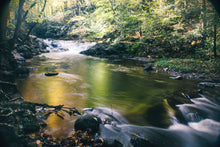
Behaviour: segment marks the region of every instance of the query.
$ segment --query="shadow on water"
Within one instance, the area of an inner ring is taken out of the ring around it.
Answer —
[[[69,107],[75,107],[81,111],[85,108],[103,107],[106,109],[111,107],[110,111],[104,112],[110,114],[107,116],[116,117],[117,126],[109,125],[102,125],[102,136],[106,137],[112,134],[121,139],[120,141],[129,146],[132,134],[136,134],[144,138],[148,139],[156,145],[161,146],[187,146],[187,143],[193,146],[207,146],[213,143],[217,137],[217,133],[200,131],[197,128],[201,126],[211,130],[213,129],[212,125],[216,127],[220,132],[219,119],[219,97],[211,96],[199,98],[197,85],[197,81],[183,79],[179,81],[173,80],[165,73],[161,73],[156,71],[152,72],[144,72],[142,67],[136,65],[136,63],[132,61],[127,62],[126,60],[114,61],[110,61],[103,59],[83,56],[77,53],[95,44],[66,41],[57,41],[57,44],[61,47],[70,49],[68,52],[52,52],[35,58],[26,64],[33,69],[29,77],[24,79],[17,79],[18,88],[25,100],[40,103],[46,103],[50,105],[58,105],[62,104]],[[66,118],[65,122],[61,119],[55,116],[50,116],[47,121],[49,125],[47,129],[48,133],[52,133],[56,136],[67,136],[72,131],[74,123],[74,118]],[[59,72],[59,75],[50,77],[44,76],[44,73],[49,71],[52,72]],[[103,114],[103,108],[98,113]],[[45,40],[50,45],[51,41]],[[122,122],[119,123],[119,120],[127,120]],[[115,110],[120,113],[111,112]],[[171,140],[176,140],[173,144]],[[213,99],[216,99],[213,104]],[[120,135],[125,136],[120,138]]]

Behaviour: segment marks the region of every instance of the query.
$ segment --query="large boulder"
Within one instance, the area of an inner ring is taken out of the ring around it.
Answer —
[[[110,45],[102,43],[99,43],[89,49],[85,51],[79,52],[82,54],[93,56],[101,57],[106,58],[121,58],[123,54],[124,55],[127,54],[127,45],[124,43],[117,43],[113,45]]]
[[[74,128],[75,128],[75,131],[81,130],[82,131],[86,131],[90,134],[94,134],[99,132],[99,126],[101,123],[101,119],[98,117],[94,115],[90,114],[84,114],[84,115],[80,117],[76,120]]]

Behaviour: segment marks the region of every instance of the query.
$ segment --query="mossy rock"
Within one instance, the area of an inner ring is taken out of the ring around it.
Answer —
[[[74,128],[75,128],[75,131],[81,130],[82,131],[88,131],[89,134],[94,134],[99,132],[99,124],[101,124],[101,119],[98,117],[94,115],[88,114],[86,114],[82,116],[76,120]]]
[[[165,128],[169,126],[170,125],[169,116],[165,106],[163,103],[158,103],[160,104],[156,104],[151,106],[147,108],[144,114],[144,116],[146,120],[149,124],[157,127],[161,127]]]

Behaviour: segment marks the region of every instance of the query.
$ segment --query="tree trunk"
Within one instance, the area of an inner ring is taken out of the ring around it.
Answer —
[[[19,0],[19,3],[18,14],[16,26],[13,39],[12,42],[12,48],[14,46],[18,37],[18,36],[22,22],[23,14],[22,16],[23,12],[23,7],[25,0]]]
[[[22,43],[23,45],[25,41],[26,41],[34,27],[38,24],[36,23],[34,23],[27,34],[25,38],[23,39]],[[44,5],[39,15],[40,18],[41,16],[42,15],[44,11],[46,6],[47,0],[44,0]]]
[[[214,45],[213,46],[214,58],[218,57],[217,56],[216,49],[216,44],[217,34],[216,36],[217,32],[217,22],[218,16],[217,18],[217,14],[216,12],[214,18],[213,31],[213,36],[214,34],[213,39],[214,37],[213,42]]]
[[[25,13],[23,16],[22,21],[24,21],[25,20],[27,15],[28,15],[30,9],[31,9],[38,3],[34,2]]]
[[[202,42],[204,43],[206,39],[207,35],[207,19],[206,12],[207,14],[206,4],[206,0],[202,0],[202,32],[203,30],[202,35]]]
[[[66,1],[64,1],[64,10],[67,11],[68,7],[68,2]]]
[[[112,10],[114,15],[116,15],[115,8],[114,9],[115,1],[116,0],[109,0],[111,6],[110,6]]]
[[[0,42],[5,41],[6,39],[6,33],[7,21],[9,17],[9,4],[11,0],[8,0],[4,1],[0,1]]]

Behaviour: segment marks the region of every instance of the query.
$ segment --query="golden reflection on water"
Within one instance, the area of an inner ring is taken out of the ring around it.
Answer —
[[[48,125],[47,124],[47,129],[46,133],[50,134],[54,134],[52,135],[56,137],[65,136],[69,136],[71,132],[72,132],[74,128],[74,124],[76,117],[75,118],[73,117],[66,116],[65,119],[62,119],[60,118],[54,114],[53,114],[46,120],[48,121],[46,121]]]
[[[46,89],[45,93],[47,96],[48,100],[48,104],[53,105],[59,105],[63,103],[62,100],[65,93],[65,91],[64,86],[62,82],[57,81],[57,79],[53,77],[48,77],[48,79],[46,83],[46,85],[47,91]]]
[[[189,84],[183,82],[187,81],[174,81],[170,79],[165,75],[146,73],[140,67],[140,71],[136,70],[134,73],[130,67],[126,68],[116,65],[108,66],[108,63],[102,60],[98,60],[87,58],[76,58],[72,59],[67,59],[58,62],[61,64],[53,64],[46,61],[39,62],[38,70],[33,71],[33,73],[29,78],[22,80],[18,80],[18,87],[24,98],[28,101],[40,103],[45,103],[51,105],[64,105],[68,107],[75,107],[82,113],[82,108],[102,106],[116,108],[133,124],[144,125],[148,124],[148,120],[145,119],[146,113],[153,109],[149,106],[156,104],[161,103],[165,97],[177,89],[183,88],[184,84],[188,88],[194,85],[190,82]],[[48,131],[58,136],[67,136],[69,132],[71,132],[74,125],[75,117],[71,118],[66,113],[65,121],[55,115],[50,116],[47,121],[48,125]],[[56,70],[60,73],[58,76],[48,77],[44,76],[45,68],[48,64],[52,66],[57,66]],[[160,113],[162,114],[167,113],[166,112]]]
[[[102,96],[102,97],[106,97],[108,95],[109,81],[109,72],[105,71],[108,70],[105,68],[107,68],[105,63],[101,62],[98,62],[100,63],[96,64],[94,72],[93,72],[91,77],[94,82],[92,83],[93,85],[93,89],[95,93]]]
[[[85,107],[85,100],[81,86],[83,82],[79,80],[78,77],[72,74],[62,74],[62,73],[57,76],[49,77],[47,77],[42,74],[37,74],[30,77],[26,80],[25,80],[23,84],[18,82],[18,87],[22,94],[25,99],[25,100],[38,103],[45,103],[47,104],[56,106],[57,105],[64,105],[68,107],[75,107],[79,110]],[[74,126],[74,122],[76,118],[76,117],[71,116],[71,118],[67,113],[63,112],[65,119],[62,119],[53,113],[46,121],[48,125],[47,128],[47,133],[52,134],[55,136],[68,136],[71,131],[73,130]]]

